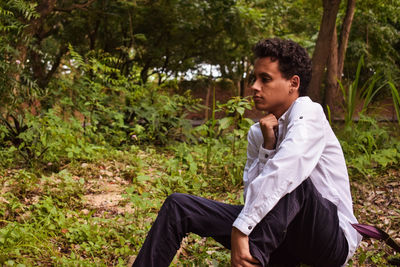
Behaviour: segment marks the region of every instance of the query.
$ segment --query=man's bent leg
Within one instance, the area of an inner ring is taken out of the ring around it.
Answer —
[[[314,266],[340,266],[344,263],[348,253],[348,248],[347,241],[342,230],[339,226],[339,220],[337,214],[337,209],[335,205],[322,197],[313,184],[310,179],[306,179],[297,189],[283,197],[277,204],[263,219],[255,228],[249,237],[251,254],[255,257],[265,266],[269,263],[277,263],[286,266],[294,266],[298,263],[303,263],[310,264]]]
[[[181,241],[186,234],[190,232],[197,234],[204,237],[212,237],[226,247],[230,249],[230,238],[233,222],[240,212],[243,206],[230,205],[199,197],[185,194],[174,193],[167,198],[161,208],[156,220],[148,234],[144,243],[133,265],[134,266],[143,266],[147,267],[155,266],[160,267],[169,265],[180,246]]]

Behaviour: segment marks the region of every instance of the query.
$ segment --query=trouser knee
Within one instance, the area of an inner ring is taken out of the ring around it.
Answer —
[[[178,204],[185,203],[186,198],[187,200],[187,195],[180,193],[171,193],[166,199],[164,203],[164,205],[169,204]]]
[[[160,212],[163,211],[168,213],[166,214],[180,214],[185,206],[188,203],[189,199],[188,195],[180,193],[173,193],[166,198],[161,208]]]

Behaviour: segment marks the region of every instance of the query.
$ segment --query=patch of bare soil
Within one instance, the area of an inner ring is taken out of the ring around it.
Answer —
[[[122,195],[124,194],[129,182],[119,176],[119,169],[112,165],[110,166],[97,166],[98,169],[95,179],[89,179],[85,184],[86,194],[83,196],[84,204],[86,208],[81,211],[84,213],[89,213],[89,210],[97,210],[95,214],[102,214],[106,212],[113,214],[133,213],[133,209],[131,203],[126,201],[126,200]],[[91,166],[88,164],[82,164],[82,167],[91,169],[96,166]]]

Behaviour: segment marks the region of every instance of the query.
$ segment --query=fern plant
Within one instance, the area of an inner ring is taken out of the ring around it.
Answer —
[[[23,59],[19,58],[21,53],[17,47],[28,46],[31,40],[26,35],[24,31],[26,27],[26,22],[39,17],[35,9],[37,4],[29,1],[19,0],[11,0],[4,3],[0,6],[0,104],[2,111],[10,111],[16,108],[19,103],[29,101],[37,88],[36,84],[32,79],[29,70],[25,69]]]

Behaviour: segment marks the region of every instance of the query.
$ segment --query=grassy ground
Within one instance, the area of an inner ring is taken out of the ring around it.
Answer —
[[[177,151],[132,147],[130,151],[113,151],[92,162],[72,162],[62,166],[54,173],[51,164],[36,172],[25,169],[8,169],[0,171],[0,266],[29,266],[33,265],[54,266],[124,266],[135,257],[158,210],[166,196],[174,191],[191,193],[230,203],[241,203],[242,186],[231,184],[230,168],[215,165],[206,175],[204,162],[196,163],[196,152],[191,153],[192,159],[174,161],[179,153]],[[353,178],[351,182],[355,213],[361,222],[375,224],[387,231],[400,243],[400,173],[397,167],[388,169],[378,177]],[[212,240],[191,235],[183,240],[182,246],[174,260],[174,265],[183,266],[229,266],[229,252]],[[395,255],[392,249],[379,242],[365,240],[362,244],[351,263],[352,266],[388,266],[387,258]]]

